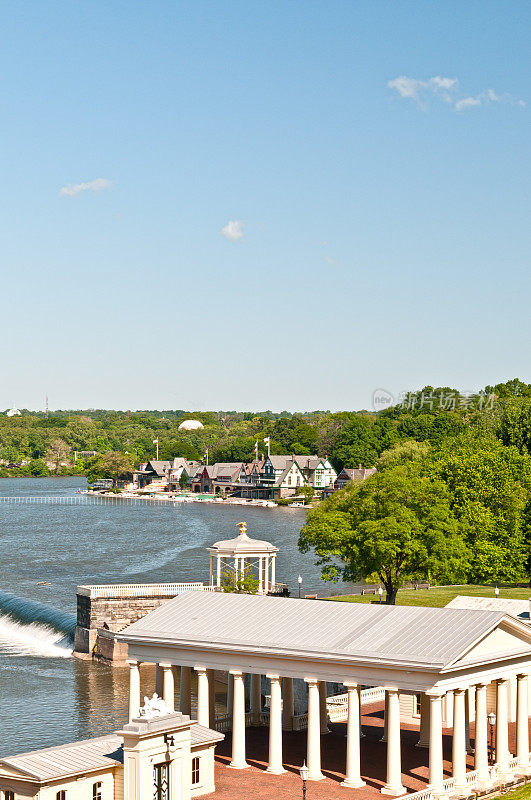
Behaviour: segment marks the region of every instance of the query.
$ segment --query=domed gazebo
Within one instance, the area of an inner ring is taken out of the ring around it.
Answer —
[[[238,536],[230,540],[218,541],[208,549],[210,556],[210,585],[220,588],[221,584],[222,573],[227,570],[233,570],[237,579],[245,574],[245,570],[249,568],[257,571],[258,581],[257,594],[267,594],[273,592],[276,582],[276,575],[275,564],[278,548],[266,541],[251,539],[246,532],[246,522],[239,523],[240,532]]]

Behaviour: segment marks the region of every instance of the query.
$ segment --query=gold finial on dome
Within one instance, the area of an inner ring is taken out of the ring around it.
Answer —
[[[240,530],[240,535],[245,535],[247,526],[246,527],[246,522],[241,522],[237,524]]]

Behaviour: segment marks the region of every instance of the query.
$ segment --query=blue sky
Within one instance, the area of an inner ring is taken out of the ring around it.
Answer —
[[[373,389],[384,388],[395,394],[429,384],[454,386],[466,391],[516,376],[531,382],[529,291],[531,6],[526,2],[348,2],[304,0],[221,2],[4,1],[0,6],[1,124],[2,318],[0,404],[42,409],[46,392],[52,408],[353,409],[370,407]]]

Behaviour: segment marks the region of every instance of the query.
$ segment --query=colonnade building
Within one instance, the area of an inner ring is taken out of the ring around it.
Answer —
[[[230,711],[232,732],[232,769],[247,768],[246,725],[267,722],[269,729],[268,773],[283,774],[282,731],[294,727],[293,680],[302,679],[307,686],[307,763],[310,780],[321,780],[321,747],[326,745],[326,682],[343,683],[347,699],[345,756],[343,787],[359,790],[362,799],[367,773],[360,757],[360,689],[370,687],[385,688],[385,738],[387,742],[387,779],[380,792],[396,796],[406,793],[402,783],[400,697],[420,697],[420,747],[426,747],[430,783],[421,800],[470,794],[472,788],[486,789],[497,781],[529,773],[528,675],[531,670],[531,628],[503,612],[308,601],[259,595],[200,592],[182,594],[122,631],[118,638],[128,645],[130,677],[129,702],[130,718],[137,716],[141,695],[139,663],[157,663],[165,706],[174,708],[175,681],[180,680],[180,709],[185,715],[191,712],[191,671],[197,673],[197,718],[200,725],[216,727],[214,700],[214,671],[228,671],[231,677]],[[451,693],[453,707],[452,776],[445,779],[443,769],[443,703]],[[496,694],[495,763],[489,763],[488,743],[487,690],[494,685]],[[509,682],[516,681],[516,753],[509,753]],[[260,688],[263,675],[269,679],[270,705],[267,717],[262,714]],[[475,719],[474,770],[467,770],[470,717]],[[244,675],[251,675],[250,712],[246,711]]]

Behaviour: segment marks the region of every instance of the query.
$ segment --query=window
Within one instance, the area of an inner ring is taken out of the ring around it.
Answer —
[[[103,796],[102,785],[101,781],[93,784],[92,796],[93,800],[102,800]]]
[[[160,764],[154,765],[154,789],[153,796],[154,800],[169,800],[169,762],[164,762]]]
[[[419,694],[415,694],[414,696],[413,713],[414,716],[420,716],[421,714],[421,695]]]
[[[191,775],[191,780],[192,786],[199,784],[200,780],[200,757],[193,757],[191,764],[192,768]]]
[[[56,800],[66,800],[67,798],[67,794],[66,790],[61,790],[56,793]]]
[[[3,796],[4,800],[15,800],[15,795],[14,791],[10,790],[7,790],[3,792]]]

